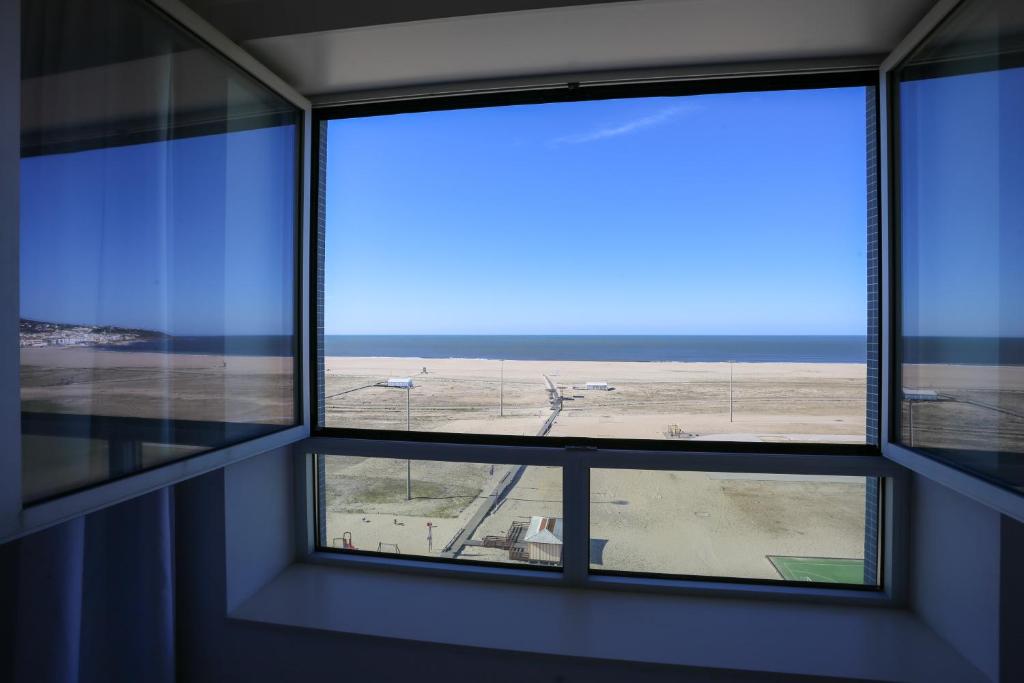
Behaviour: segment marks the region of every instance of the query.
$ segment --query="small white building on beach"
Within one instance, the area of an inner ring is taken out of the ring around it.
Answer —
[[[586,382],[585,387],[588,390],[597,390],[606,391],[610,388],[608,382]]]
[[[903,388],[904,401],[938,401],[940,398],[937,392],[933,390]]]
[[[410,389],[414,387],[413,379],[408,377],[400,378],[396,377],[394,378],[389,378],[386,383],[386,386],[392,388],[403,388]]]
[[[560,563],[562,559],[562,518],[532,516],[527,530],[522,539],[527,545],[528,553],[529,562]]]

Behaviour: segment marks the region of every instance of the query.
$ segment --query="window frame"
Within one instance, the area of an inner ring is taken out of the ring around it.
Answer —
[[[1024,522],[1024,495],[1007,488],[1003,483],[990,479],[922,450],[904,445],[898,441],[896,413],[902,402],[895,397],[901,389],[899,353],[901,328],[900,307],[902,296],[900,237],[900,180],[898,71],[909,57],[970,0],[939,0],[886,58],[879,68],[879,158],[880,164],[879,189],[881,212],[881,319],[883,327],[881,354],[882,361],[880,419],[880,444],[883,456],[920,475],[933,480],[1020,522]]]
[[[319,156],[327,151],[324,136],[327,121],[347,118],[532,104],[540,104],[633,98],[855,87],[874,88],[876,120],[879,112],[877,72],[873,70],[848,70],[822,73],[754,76],[707,79],[666,80],[584,84],[577,82],[561,83],[556,86],[468,92],[453,94],[427,94],[314,107],[311,130],[312,148]],[[858,455],[881,456],[879,439],[872,441],[866,432],[864,444],[809,443],[779,444],[721,441],[694,442],[641,439],[464,434],[352,428],[321,425],[319,419],[322,407],[322,346],[320,336],[323,302],[322,252],[325,242],[321,188],[321,169],[326,170],[326,159],[319,159],[313,164],[309,198],[311,234],[309,259],[311,266],[309,275],[310,295],[317,297],[310,311],[308,356],[317,363],[316,376],[311,378],[308,397],[311,408],[310,436],[344,438],[565,448],[570,447],[688,452],[753,453],[771,454],[778,452],[845,456]],[[876,383],[877,391],[868,400],[868,410],[872,404],[880,411],[882,382],[879,376]],[[880,306],[874,321],[881,333],[881,310]],[[875,145],[879,147],[879,126],[875,123]],[[873,265],[868,255],[867,271]]]
[[[295,408],[294,423],[257,437],[223,445],[217,448],[28,503],[24,501],[21,486],[21,424],[20,383],[16,382],[0,404],[0,412],[5,420],[17,419],[18,428],[3,439],[4,450],[8,455],[0,460],[0,481],[4,482],[0,495],[0,542],[6,542],[90,512],[98,510],[274,449],[288,446],[309,435],[309,406],[308,402],[309,360],[306,353],[309,290],[307,284],[309,231],[307,202],[311,160],[310,149],[311,104],[309,100],[178,0],[140,0],[166,19],[169,24],[189,35],[201,45],[287,102],[298,114],[296,125],[294,255],[295,325],[294,331],[295,375]],[[4,240],[6,254],[13,255],[13,267],[5,270],[7,281],[13,280],[13,286],[5,289],[9,294],[2,300],[4,320],[12,320],[16,330],[19,317],[18,231],[4,231],[15,233]],[[14,134],[15,152],[20,156],[20,121],[2,121],[6,135]],[[17,70],[20,61],[20,21],[11,21],[17,39],[7,45],[19,55],[11,64]],[[16,345],[8,360],[8,347],[4,345],[5,363],[13,363],[17,378],[19,359]],[[15,82],[19,95],[13,102],[20,102],[20,76]],[[19,205],[14,201],[13,208],[16,219]]]
[[[780,444],[729,442],[662,442],[654,440],[569,437],[534,437],[392,431],[320,426],[323,372],[320,327],[323,302],[322,251],[324,243],[320,169],[326,169],[325,158],[314,159],[309,198],[311,234],[309,258],[310,311],[307,356],[319,366],[311,370],[308,400],[311,410],[310,437],[293,446],[296,511],[296,554],[301,561],[338,566],[573,587],[880,605],[905,605],[909,476],[904,469],[882,456],[885,436],[881,419],[877,441],[860,444]],[[589,469],[604,468],[793,474],[827,474],[878,477],[881,483],[878,523],[879,586],[833,586],[782,581],[759,581],[728,577],[700,577],[593,572],[589,570]],[[332,550],[318,545],[317,453],[438,461],[562,466],[564,535],[562,571],[541,571],[494,563],[401,558],[384,553]],[[317,156],[325,152],[326,121],[343,118],[497,106],[605,99],[857,86],[874,88],[876,164],[881,162],[883,113],[877,70],[846,70],[705,78],[632,77],[629,81],[555,82],[544,84],[449,85],[369,99],[361,96],[347,103],[334,97],[312,110],[312,147]],[[883,248],[884,234],[880,207],[876,212],[879,304],[876,313],[878,375],[873,398],[880,417],[884,413],[886,381]],[[876,168],[874,190],[882,194]]]

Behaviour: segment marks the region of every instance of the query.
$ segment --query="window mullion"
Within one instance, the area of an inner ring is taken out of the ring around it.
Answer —
[[[589,469],[584,461],[587,449],[568,447],[565,451],[565,463],[563,467],[563,512],[564,516],[563,569],[565,581],[571,585],[581,585],[586,582],[589,563]]]

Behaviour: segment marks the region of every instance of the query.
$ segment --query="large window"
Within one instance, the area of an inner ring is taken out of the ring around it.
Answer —
[[[726,442],[861,444],[874,442],[874,352],[870,289],[867,132],[873,123],[873,87],[838,87],[666,97],[639,97],[347,117],[325,122],[324,223],[320,415],[323,428],[556,438],[638,439],[679,444]]]
[[[23,2],[21,216],[21,386],[23,437],[23,498],[30,502],[296,425],[296,261],[299,116],[297,110],[169,21],[148,3],[129,0],[102,2]]]
[[[754,85],[754,91],[630,88],[572,99],[556,94],[397,103],[319,111],[318,236],[312,256],[316,264],[314,432],[329,439],[316,457],[317,546],[324,551],[548,569],[573,582],[680,578],[880,589],[884,582],[882,539],[887,469],[877,456],[878,334],[875,95],[868,76],[846,76],[815,85],[793,78],[791,87]]]
[[[902,390],[893,400],[894,440],[1005,485],[1024,490],[1024,319],[1024,274],[1019,257],[1024,250],[1024,18],[1024,6],[1011,0],[974,0],[957,9],[897,70],[899,185],[898,201],[900,296],[898,300],[899,360],[894,384]]]

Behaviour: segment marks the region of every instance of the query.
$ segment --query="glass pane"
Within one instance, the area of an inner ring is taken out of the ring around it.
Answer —
[[[142,1],[118,0],[103,3],[45,0],[23,4],[22,147],[20,203],[21,368],[24,498],[30,502],[285,428],[295,423],[295,267],[298,112]]]
[[[352,118],[328,122],[325,205],[322,422],[326,427],[471,434],[720,441],[866,443],[868,389],[867,130],[875,92],[867,87],[538,104]]]
[[[1012,487],[1024,487],[1024,330],[1024,273],[1019,256],[1024,252],[1024,45],[1019,28],[1024,24],[1024,5],[1011,0],[970,1],[940,28],[899,70],[901,314],[900,377],[902,391],[894,398],[896,433],[899,442]]]
[[[541,567],[560,567],[562,552],[562,468],[554,467],[409,460],[328,455],[319,457],[320,494],[320,546],[347,551],[367,551],[406,556],[518,564]]]
[[[590,514],[590,565],[592,570],[637,573],[827,583],[878,585],[878,480],[859,477],[595,469],[591,471]]]

